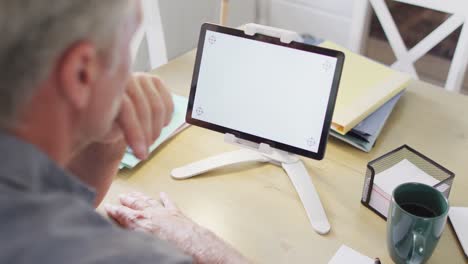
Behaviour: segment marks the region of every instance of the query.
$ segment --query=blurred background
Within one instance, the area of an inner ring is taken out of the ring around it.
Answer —
[[[428,2],[423,0],[402,1],[388,0],[381,0],[386,6],[393,20],[378,19],[375,9],[365,0],[229,0],[227,7],[227,25],[236,27],[246,23],[253,22],[293,30],[298,32],[333,41],[354,51],[387,65],[392,65],[397,59],[382,25],[394,22],[403,41],[408,50],[414,47],[427,36],[446,21],[447,28],[456,29],[449,34],[438,34],[443,40],[422,57],[417,59],[414,65],[419,78],[444,88],[461,32],[463,23],[458,26],[456,18],[451,21],[447,21],[453,14],[441,11],[440,5],[447,2],[434,0],[429,2],[436,2],[435,8],[409,4],[402,2]],[[197,43],[200,26],[203,22],[219,23],[223,0],[149,0],[158,7],[145,8],[146,16],[156,16],[160,21],[161,30],[164,38],[166,60],[171,60],[195,48]],[[138,50],[134,68],[138,70],[148,70],[154,67],[147,59],[152,47],[148,47],[148,41],[142,41]],[[468,95],[468,79],[463,77],[459,91]],[[468,13],[467,1],[458,1],[460,6],[456,7]],[[466,64],[468,55],[466,51],[462,56],[462,64]]]

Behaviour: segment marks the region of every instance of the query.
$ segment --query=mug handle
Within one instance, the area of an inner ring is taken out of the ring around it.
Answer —
[[[421,233],[417,231],[413,231],[413,247],[411,255],[409,257],[409,261],[406,263],[411,264],[418,264],[422,263],[424,256],[425,250],[425,246],[426,242],[424,237]]]

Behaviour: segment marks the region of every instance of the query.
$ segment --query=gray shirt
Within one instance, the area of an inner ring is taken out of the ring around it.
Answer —
[[[18,139],[0,132],[0,263],[138,263],[191,263],[191,259],[183,255],[166,243],[151,236],[140,233],[128,231],[115,226],[102,216],[96,213],[93,207],[94,193],[73,176],[61,169],[43,153],[33,146]]]

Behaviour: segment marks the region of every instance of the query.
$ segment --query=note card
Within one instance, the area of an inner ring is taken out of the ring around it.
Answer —
[[[459,241],[463,249],[464,249],[465,255],[468,259],[468,224],[467,226],[468,220],[468,208],[460,207],[452,207],[450,210],[449,215],[450,219]]]
[[[350,248],[345,245],[342,245],[331,260],[330,259],[329,264],[347,264],[351,263],[356,264],[374,264],[374,260]]]
[[[396,187],[404,183],[415,182],[422,183],[431,186],[433,186],[439,183],[439,181],[428,174],[406,159],[405,159],[392,167],[380,173],[376,174],[374,180],[374,184],[376,185],[387,194],[391,196],[391,195]]]
[[[395,188],[404,183],[415,182],[425,184],[430,186],[434,186],[439,183],[439,181],[419,168],[408,160],[405,159],[386,170],[375,175],[373,189],[372,187],[371,199],[368,204],[382,215],[386,217],[389,209],[391,197]],[[445,184],[438,187],[439,191],[444,191],[443,188],[449,188],[449,185]]]

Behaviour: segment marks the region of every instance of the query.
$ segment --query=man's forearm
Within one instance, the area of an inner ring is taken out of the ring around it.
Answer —
[[[200,226],[196,226],[197,231],[195,233],[197,237],[197,235],[202,238],[192,238],[191,245],[183,245],[186,246],[191,247],[194,252],[194,260],[196,264],[212,263],[235,264],[249,264],[250,262],[241,254],[227,243],[213,233],[211,231]],[[204,244],[200,244],[199,241],[207,241],[210,243]],[[187,253],[191,253],[190,251]]]

